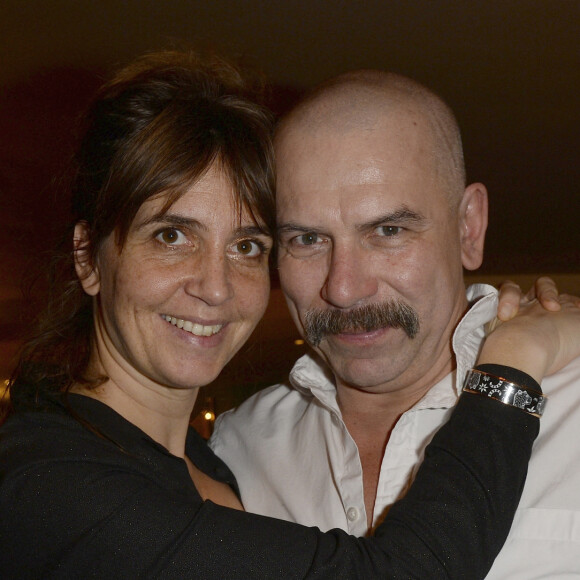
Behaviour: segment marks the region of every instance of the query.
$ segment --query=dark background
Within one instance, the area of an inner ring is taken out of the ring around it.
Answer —
[[[234,1],[124,0],[2,0],[0,7],[0,281],[0,375],[8,376],[18,340],[36,306],[22,299],[20,282],[50,245],[53,231],[67,216],[67,203],[59,184],[74,142],[76,119],[97,86],[114,67],[147,50],[194,44],[210,45],[235,56],[241,56],[264,72],[273,88],[273,104],[280,112],[305,90],[327,77],[357,67],[389,69],[419,80],[442,95],[456,112],[463,131],[469,180],[485,182],[490,192],[491,209],[485,261],[480,278],[541,273],[561,274],[568,290],[580,291],[577,277],[566,274],[580,274],[580,136],[580,0],[421,1],[259,0]],[[283,376],[291,360],[304,350],[291,342],[296,338],[278,291],[274,294],[267,318],[251,344],[217,385],[216,406],[228,406],[256,388]],[[218,394],[235,383],[234,391],[223,401]]]

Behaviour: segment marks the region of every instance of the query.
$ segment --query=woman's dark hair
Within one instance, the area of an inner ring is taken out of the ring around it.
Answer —
[[[89,233],[89,255],[93,264],[104,240],[113,233],[116,243],[122,248],[136,213],[145,201],[159,194],[165,195],[167,209],[216,162],[230,179],[237,197],[234,202],[238,212],[248,211],[254,220],[266,233],[273,235],[275,223],[274,194],[274,160],[271,142],[272,120],[270,113],[258,103],[256,86],[248,82],[237,67],[219,56],[201,57],[195,53],[170,51],[143,56],[119,72],[98,93],[85,119],[86,129],[75,159],[71,189],[73,220],[63,240],[65,250],[55,255],[50,268],[48,300],[32,337],[25,343],[10,385],[12,400],[22,390],[31,393],[39,388],[65,392],[75,383],[95,386],[99,381],[87,373],[94,332],[92,298],[84,293],[74,268],[73,231],[75,223],[83,222]]]

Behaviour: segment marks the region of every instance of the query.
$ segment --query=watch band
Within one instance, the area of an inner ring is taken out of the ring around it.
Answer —
[[[503,403],[520,409],[534,416],[539,417],[543,414],[547,398],[540,393],[509,381],[501,377],[487,373],[477,369],[471,369],[466,375],[463,390],[465,392],[487,396]]]

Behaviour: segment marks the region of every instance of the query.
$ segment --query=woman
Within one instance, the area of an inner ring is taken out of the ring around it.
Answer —
[[[525,477],[527,460],[538,429],[537,416],[472,394],[464,395],[450,423],[438,433],[408,498],[396,505],[374,538],[355,539],[340,531],[324,532],[242,512],[233,476],[187,425],[199,387],[211,383],[248,337],[266,308],[268,292],[268,256],[272,248],[274,226],[273,169],[270,116],[253,102],[253,95],[235,69],[219,59],[201,61],[193,55],[166,53],[139,59],[103,87],[88,116],[87,132],[79,150],[72,200],[74,213],[73,254],[65,254],[60,273],[63,289],[54,288],[43,324],[26,347],[10,388],[14,409],[0,432],[0,567],[3,577],[172,577],[232,578],[329,577],[483,577],[505,539]],[[539,386],[526,374],[501,366],[503,376],[539,391]],[[505,339],[493,342],[493,336],[485,348],[511,362]],[[549,364],[513,357],[540,379]],[[487,444],[474,450],[484,436]]]

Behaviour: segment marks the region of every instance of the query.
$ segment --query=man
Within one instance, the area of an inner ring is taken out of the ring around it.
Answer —
[[[290,384],[269,387],[217,422],[212,447],[232,468],[240,484],[244,506],[249,510],[325,528],[339,527],[361,536],[374,528],[397,498],[404,494],[434,432],[447,419],[485,335],[485,324],[496,316],[497,293],[481,284],[465,292],[461,268],[473,270],[481,265],[487,219],[487,191],[481,183],[466,185],[460,136],[453,114],[437,96],[408,78],[374,71],[361,71],[341,76],[319,88],[282,122],[276,136],[280,279],[293,319],[316,353],[300,358],[291,373]],[[580,438],[580,358],[544,382],[554,394],[544,417],[521,503],[509,538],[488,578],[559,578],[580,576],[580,445],[572,444]]]

